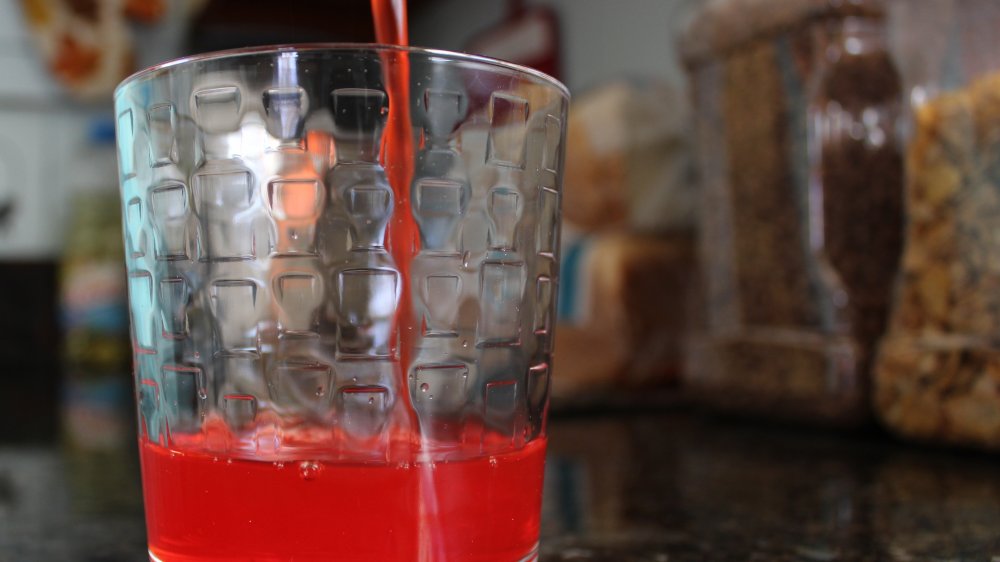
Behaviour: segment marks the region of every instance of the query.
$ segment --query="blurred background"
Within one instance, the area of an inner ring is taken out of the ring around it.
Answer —
[[[990,0],[476,0],[409,0],[410,44],[496,56],[538,68],[561,79],[572,91],[563,196],[562,257],[543,536],[609,536],[601,560],[738,559],[852,560],[844,552],[879,553],[882,559],[979,559],[995,545],[1000,516],[994,457],[949,452],[1000,448],[1000,100],[1000,5]],[[65,476],[80,506],[128,516],[102,522],[101,537],[118,521],[142,549],[125,290],[111,104],[113,86],[134,70],[185,54],[259,44],[373,40],[370,4],[362,0],[299,0],[282,4],[253,0],[0,0],[0,365],[0,443],[58,443],[61,455],[0,452],[0,527],[32,519],[31,507],[70,501],[37,483]],[[4,517],[4,494],[15,488],[31,499]],[[660,545],[662,555],[626,557],[628,544]],[[550,549],[546,560],[581,560],[556,548],[575,545],[572,538]],[[728,544],[740,555],[728,559],[712,550]]]

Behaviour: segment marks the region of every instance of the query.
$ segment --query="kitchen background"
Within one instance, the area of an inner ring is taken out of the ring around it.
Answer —
[[[135,2],[132,16],[101,13],[89,30],[85,10],[115,3],[0,0],[0,184],[0,362],[7,366],[0,383],[0,440],[29,440],[57,435],[59,397],[95,402],[87,408],[128,396],[128,388],[114,388],[127,377],[127,331],[119,251],[111,90],[122,73],[103,68],[112,62],[87,62],[94,53],[135,69],[188,53],[246,45],[302,41],[370,41],[373,36],[367,2],[302,2],[276,15],[265,2],[191,1]],[[619,377],[637,379],[675,376],[677,341],[677,324],[627,327],[625,278],[591,283],[587,259],[640,263],[667,250],[688,259],[693,215],[686,126],[685,76],[675,50],[677,35],[691,17],[697,1],[634,1],[626,11],[606,2],[564,0],[524,3],[424,0],[410,3],[412,45],[483,52],[534,64],[559,75],[574,92],[580,112],[574,145],[582,149],[580,171],[566,181],[581,188],[566,197],[567,234],[580,282],[567,273],[560,310],[569,322],[557,392],[580,404]],[[679,230],[683,239],[675,249],[648,237],[628,238],[631,223],[646,231]],[[597,366],[570,351],[610,338],[612,352]],[[686,290],[685,279],[673,280],[667,305],[682,301],[676,290]],[[29,25],[36,11],[55,10],[56,16],[44,24]],[[638,312],[644,298],[664,301],[660,291],[652,290],[630,304]],[[78,43],[60,39],[61,24]],[[626,376],[630,365],[644,365]],[[609,307],[593,306],[609,298]]]
[[[990,0],[545,0],[410,0],[411,44],[489,54],[542,68],[563,80],[573,92],[563,196],[563,255],[543,529],[543,560],[859,560],[988,559],[999,554],[1000,486],[993,451],[1000,446],[1000,243],[997,163],[1000,159],[999,6]],[[99,553],[142,544],[133,409],[110,93],[124,66],[139,68],[186,53],[274,42],[372,40],[369,4],[360,0],[301,0],[275,10],[272,2],[223,0],[0,0],[0,365],[0,561],[39,534],[100,513],[79,535]],[[71,27],[74,42],[61,38],[59,27],[96,9],[107,28]],[[98,43],[116,64],[96,64],[87,42]]]

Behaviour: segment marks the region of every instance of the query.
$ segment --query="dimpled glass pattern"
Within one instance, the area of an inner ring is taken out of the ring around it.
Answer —
[[[564,129],[568,99],[565,91],[542,78],[482,60],[424,51],[343,46],[261,50],[232,57],[200,59],[149,71],[116,92],[120,172],[140,429],[150,441],[168,445],[180,434],[202,434],[201,447],[232,457],[312,458],[386,461],[411,455],[415,448],[437,454],[489,454],[517,448],[544,433],[558,274],[558,229]],[[384,160],[384,128],[393,108],[382,76],[386,57],[404,54],[410,61],[409,113],[413,140],[413,172],[403,205],[386,171],[402,164]],[[420,240],[405,242],[408,267],[400,267],[390,239],[400,213],[411,213]],[[401,337],[395,327],[402,307],[410,307],[415,332]]]

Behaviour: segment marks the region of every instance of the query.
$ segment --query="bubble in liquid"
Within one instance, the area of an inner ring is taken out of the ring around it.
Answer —
[[[199,389],[197,394],[199,398],[203,400],[207,399],[207,393],[205,389]]]
[[[425,382],[420,385],[420,388],[421,392],[427,392],[429,389],[429,384]]]
[[[323,386],[318,386],[315,392],[315,393],[317,397],[321,397],[325,394],[325,390]]]
[[[496,457],[492,456],[490,456],[489,460],[489,464],[491,468],[496,468],[498,464]]]
[[[275,461],[273,464],[275,468],[279,469],[283,469],[285,465],[285,463],[281,461]]]
[[[313,461],[304,461],[299,465],[300,476],[305,480],[309,481],[315,479],[318,475],[320,468],[319,464]]]
[[[368,400],[368,404],[370,405],[374,405],[374,397],[369,397]]]

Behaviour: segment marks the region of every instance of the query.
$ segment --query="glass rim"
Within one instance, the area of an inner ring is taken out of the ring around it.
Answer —
[[[296,52],[337,51],[402,52],[422,55],[430,57],[436,56],[455,61],[473,62],[532,77],[556,89],[568,100],[571,96],[567,87],[560,81],[548,74],[526,66],[486,56],[431,48],[382,44],[378,43],[340,42],[319,42],[317,43],[298,43],[266,45],[205,52],[167,60],[137,71],[122,80],[115,88],[113,96],[117,97],[122,90],[155,74],[195,63],[236,58],[246,55],[263,55]]]

